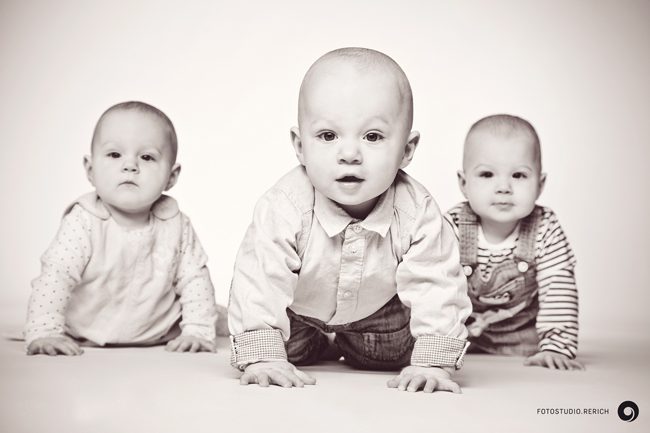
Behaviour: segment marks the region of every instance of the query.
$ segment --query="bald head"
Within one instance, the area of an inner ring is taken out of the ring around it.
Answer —
[[[540,141],[534,127],[527,121],[519,117],[505,114],[498,114],[489,116],[481,119],[472,125],[467,135],[464,146],[464,157],[463,166],[473,146],[480,146],[480,134],[489,134],[495,137],[507,139],[522,135],[528,137],[532,146],[536,162],[541,172],[541,150]]]
[[[375,50],[363,48],[342,48],[327,53],[318,59],[307,72],[301,85],[299,98],[298,119],[300,123],[311,87],[317,85],[321,79],[352,69],[361,76],[368,75],[381,76],[385,77],[394,84],[398,92],[398,103],[405,118],[409,131],[412,126],[413,116],[413,99],[410,84],[405,74],[398,64],[388,56]]]

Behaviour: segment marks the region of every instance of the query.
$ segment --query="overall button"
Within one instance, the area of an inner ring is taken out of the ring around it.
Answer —
[[[349,251],[352,253],[356,253],[358,251],[358,247],[355,242],[349,246]]]
[[[517,265],[518,270],[523,273],[525,273],[529,268],[529,267],[528,263],[524,261],[520,261]]]
[[[343,293],[343,297],[346,299],[348,299],[352,297],[352,293],[349,291],[347,291]]]
[[[467,265],[463,267],[463,271],[466,276],[470,276],[472,274],[473,270],[471,266]]]

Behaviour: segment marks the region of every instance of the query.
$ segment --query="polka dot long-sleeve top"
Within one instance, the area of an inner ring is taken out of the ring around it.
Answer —
[[[64,216],[55,239],[41,258],[42,267],[40,276],[32,281],[32,290],[24,334],[26,345],[35,339],[67,334],[75,338],[89,340],[99,345],[110,344],[133,344],[154,342],[166,335],[179,318],[182,335],[214,340],[217,315],[213,288],[206,264],[207,258],[187,216],[180,212],[174,199],[164,195],[152,206],[148,226],[131,230],[117,224],[95,193],[89,193],[73,203]]]

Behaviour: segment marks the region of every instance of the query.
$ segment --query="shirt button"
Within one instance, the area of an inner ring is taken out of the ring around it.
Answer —
[[[357,233],[361,232],[362,228],[358,225],[354,225],[353,228],[354,232]]]
[[[463,267],[463,271],[466,276],[470,276],[472,274],[473,270],[471,266],[467,265]]]
[[[518,270],[522,273],[525,273],[529,268],[529,267],[528,263],[524,261],[520,261],[517,265]]]
[[[356,253],[358,250],[358,246],[354,243],[349,246],[349,251],[352,253]]]

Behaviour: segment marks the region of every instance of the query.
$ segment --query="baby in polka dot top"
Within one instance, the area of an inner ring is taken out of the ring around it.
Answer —
[[[141,102],[125,102],[109,108],[97,122],[92,142],[91,155],[84,158],[85,173],[96,190],[79,198],[66,211],[56,237],[41,259],[42,267],[40,276],[33,280],[27,322],[23,332],[28,354],[79,355],[83,353],[82,346],[152,345],[166,343],[166,350],[180,352],[215,351],[216,324],[219,313],[206,263],[207,259],[187,216],[180,212],[176,200],[161,193],[174,187],[182,168],[176,163],[177,139],[173,125],[166,115],[156,108]]]

